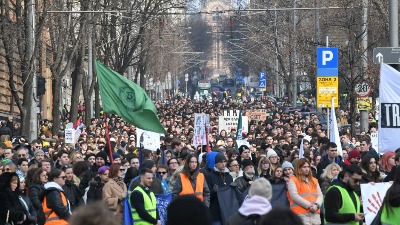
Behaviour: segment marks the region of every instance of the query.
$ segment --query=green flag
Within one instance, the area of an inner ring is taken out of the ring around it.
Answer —
[[[243,136],[242,135],[242,127],[243,129],[242,122],[242,112],[240,109],[239,114],[238,123],[237,127],[236,140],[242,140]],[[236,148],[236,152],[238,152],[238,148],[241,147],[236,143],[235,142],[236,146],[235,144]]]
[[[123,76],[101,64],[100,62],[96,61],[95,63],[97,71],[98,82],[102,101],[103,110],[107,113],[117,114],[122,117],[125,121],[134,125],[139,128],[149,131],[160,133],[165,133],[165,130],[160,122],[159,118],[157,116],[157,111],[152,101],[141,87]]]

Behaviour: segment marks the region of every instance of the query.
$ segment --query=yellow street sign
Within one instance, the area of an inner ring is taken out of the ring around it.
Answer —
[[[335,107],[339,107],[339,103],[338,105],[339,100],[338,83],[338,79],[337,75],[332,77],[317,77],[317,107],[323,107],[321,108],[327,107],[331,107],[331,102],[334,97],[334,101]]]
[[[372,97],[366,97],[364,98],[357,98],[357,109],[360,110],[371,110],[372,108]]]

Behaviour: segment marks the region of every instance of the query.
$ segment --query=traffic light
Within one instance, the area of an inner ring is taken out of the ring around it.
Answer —
[[[45,94],[46,90],[45,83],[46,85],[46,81],[44,77],[40,76],[38,76],[37,79],[37,96],[41,96]]]

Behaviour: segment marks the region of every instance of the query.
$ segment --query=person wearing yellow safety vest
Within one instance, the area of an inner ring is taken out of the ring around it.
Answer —
[[[291,176],[288,186],[290,206],[291,210],[299,216],[302,220],[304,225],[317,225],[321,224],[320,213],[320,207],[323,200],[323,196],[318,182],[312,175],[310,167],[310,163],[308,159],[302,158],[297,161],[295,171],[295,176]]]
[[[361,168],[356,165],[350,165],[345,167],[338,180],[335,180],[332,184],[328,189],[325,196],[324,206],[325,210],[325,225],[342,224],[355,225],[359,225],[359,221],[362,221],[364,218],[364,214],[360,213],[361,209],[361,205],[360,200],[358,196],[355,191],[359,187],[362,176],[362,172]]]
[[[71,215],[70,205],[68,200],[61,186],[65,185],[66,177],[65,173],[58,169],[52,169],[48,175],[49,182],[44,185],[45,192],[45,196],[42,203],[42,208],[46,218],[45,225],[67,225],[68,223],[67,221]]]
[[[396,170],[395,177],[392,185],[388,190],[383,201],[382,209],[381,220],[382,225],[392,225],[399,224],[400,220],[400,169],[399,166]]]
[[[203,173],[199,172],[199,165],[197,157],[192,154],[187,157],[183,170],[177,178],[172,191],[172,196],[173,200],[177,198],[182,195],[186,195],[189,194],[194,195],[198,198],[208,207],[210,202],[210,193],[206,180],[205,182],[205,177]]]
[[[151,185],[153,181],[153,171],[147,168],[143,168],[140,172],[140,183],[133,191],[130,196],[129,200],[132,207],[132,216],[134,221],[134,225],[155,225],[153,224],[161,225],[161,220],[160,222],[156,204],[156,198],[154,194],[150,189]]]

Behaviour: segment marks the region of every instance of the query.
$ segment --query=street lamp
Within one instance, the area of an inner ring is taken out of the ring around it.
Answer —
[[[167,85],[166,85],[168,88],[168,93],[170,97],[171,94],[171,90],[172,86],[171,81],[172,76],[171,78],[171,74],[169,71],[167,74],[167,83],[166,81]]]

